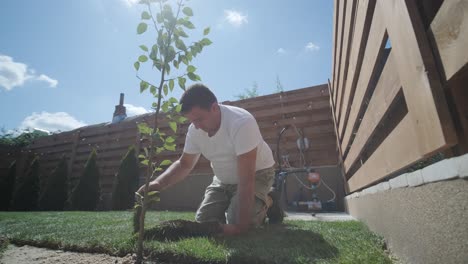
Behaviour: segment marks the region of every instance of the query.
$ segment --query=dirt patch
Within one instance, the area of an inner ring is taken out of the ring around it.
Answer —
[[[111,256],[104,254],[98,254],[82,253],[68,252],[60,250],[53,250],[28,246],[22,246],[20,247],[10,244],[3,253],[0,262],[2,264],[24,263],[35,264],[47,264],[51,263],[58,264],[68,264],[72,263],[93,264],[97,263],[110,264],[127,264],[134,263],[134,257],[128,255],[122,258]]]

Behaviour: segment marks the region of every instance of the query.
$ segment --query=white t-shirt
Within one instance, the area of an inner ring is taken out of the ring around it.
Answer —
[[[247,111],[241,108],[230,106],[220,104],[221,118],[221,122],[219,130],[212,137],[208,137],[208,133],[200,129],[196,129],[193,124],[189,125],[184,148],[184,152],[190,154],[201,154],[210,161],[216,178],[223,183],[228,184],[238,184],[237,163],[237,156],[248,152],[257,147],[256,171],[272,167],[275,162],[270,148],[263,139],[256,121],[254,117]]]

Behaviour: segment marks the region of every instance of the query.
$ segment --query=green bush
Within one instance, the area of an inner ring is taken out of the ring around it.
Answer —
[[[15,185],[16,167],[16,161],[15,161],[9,166],[8,171],[8,175],[7,173],[6,177],[0,178],[0,211],[6,211],[10,208],[9,207],[12,197]]]
[[[100,189],[99,182],[100,174],[97,166],[96,157],[97,155],[95,150],[93,150],[90,155],[86,163],[82,174],[79,180],[79,182],[73,190],[72,192],[70,201],[72,210],[76,210],[91,211],[95,210],[99,201],[100,193]]]
[[[22,211],[37,210],[37,203],[39,192],[39,160],[36,156],[31,163],[30,167],[27,171],[26,175],[19,179],[17,183],[18,187],[15,191],[13,198],[13,202],[12,206],[14,210],[18,211]]]
[[[68,192],[68,168],[66,158],[63,156],[58,165],[54,170],[51,175],[47,178],[45,186],[43,191],[39,198],[39,209],[42,210],[59,211],[63,210],[68,197],[67,190]]]
[[[123,210],[128,209],[133,207],[134,201],[134,194],[138,187],[139,170],[138,161],[135,155],[135,149],[132,145],[122,160],[120,165],[119,170],[114,180],[112,195],[112,210]]]

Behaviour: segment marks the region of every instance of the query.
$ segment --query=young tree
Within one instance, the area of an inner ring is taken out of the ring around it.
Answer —
[[[279,93],[284,91],[284,89],[279,77],[278,73],[276,76],[276,92]]]
[[[185,121],[184,117],[180,116],[181,106],[176,98],[169,96],[175,86],[175,81],[184,91],[187,78],[193,81],[198,81],[202,79],[195,73],[197,68],[190,63],[204,48],[212,43],[207,37],[189,44],[189,35],[184,31],[196,28],[190,20],[193,15],[192,9],[186,5],[184,0],[180,0],[176,2],[164,0],[139,0],[147,9],[141,13],[142,22],[138,24],[137,33],[141,34],[146,33],[149,25],[153,28],[156,42],[149,47],[145,45],[139,45],[143,53],[133,65],[137,71],[137,76],[140,80],[140,93],[149,90],[156,101],[151,105],[155,111],[153,127],[145,123],[137,124],[141,136],[149,140],[149,147],[144,148],[144,153],[138,156],[142,159],[141,163],[147,166],[144,193],[136,207],[136,212],[140,212],[139,219],[139,233],[137,249],[137,262],[141,262],[143,257],[144,219],[149,200],[157,200],[155,192],[148,194],[149,181],[166,166],[171,164],[171,160],[156,160],[158,154],[164,151],[176,151],[175,135],[168,136],[160,130],[159,125],[160,113],[164,116],[174,134],[177,132],[177,125]],[[158,71],[155,82],[150,82],[141,78],[138,73],[140,65],[151,61],[151,66]],[[205,28],[203,32],[204,37],[209,34],[210,28]],[[157,12],[152,12],[156,8]]]
[[[135,155],[135,147],[131,146],[126,154],[122,160],[117,175],[115,176],[112,194],[112,210],[123,210],[128,209],[133,207],[134,199],[134,194],[138,187],[139,172],[138,161]]]
[[[68,168],[66,158],[62,157],[57,166],[48,178],[47,178],[44,189],[41,194],[39,198],[39,210],[56,211],[62,211],[68,198]]]
[[[72,192],[70,202],[71,200],[71,210],[78,210],[91,211],[95,210],[99,201],[100,194],[100,190],[99,181],[100,175],[96,160],[97,156],[96,152],[97,151],[93,150],[90,155],[86,163],[82,174],[77,185]]]
[[[248,89],[249,88],[246,88],[244,93],[236,95],[235,96],[238,100],[242,100],[244,99],[257,97],[259,96],[258,91],[258,84],[257,82],[253,82],[252,88]]]
[[[9,167],[8,170],[8,174],[4,177],[0,178],[0,211],[6,211],[10,208],[9,207],[12,197],[15,185],[16,167],[16,161],[13,161]]]
[[[13,201],[13,209],[19,211],[28,211],[37,209],[37,204],[39,192],[39,161],[37,157],[35,157],[27,171],[26,175],[19,179],[18,186],[14,194]]]

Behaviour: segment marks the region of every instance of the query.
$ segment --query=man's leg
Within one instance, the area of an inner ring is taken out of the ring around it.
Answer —
[[[200,222],[211,222],[215,221],[221,223],[226,223],[225,213],[229,205],[230,200],[222,184],[218,180],[213,180],[210,186],[207,187],[203,200],[198,209],[196,213],[195,221]]]
[[[251,213],[251,225],[256,226],[262,224],[266,216],[266,213],[268,209],[267,202],[267,196],[273,183],[274,179],[274,167],[262,170],[256,172],[255,183],[255,199],[253,209]],[[238,215],[238,211],[239,201],[238,192],[236,192],[232,199],[227,212],[227,223],[232,224],[237,223]]]

